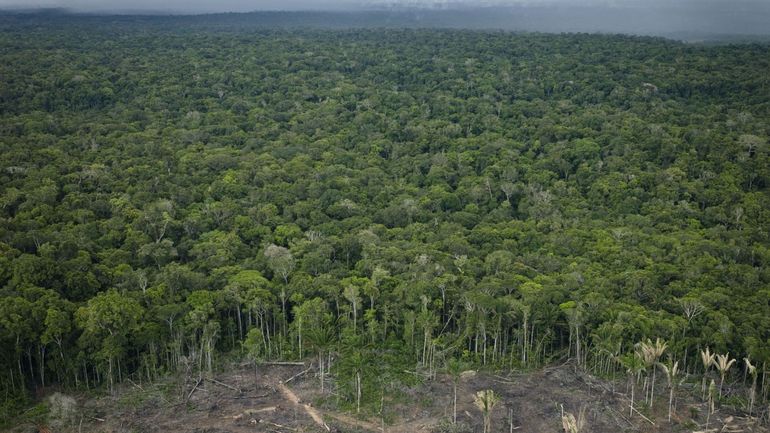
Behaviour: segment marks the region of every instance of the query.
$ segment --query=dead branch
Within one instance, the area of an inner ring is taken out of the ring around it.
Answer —
[[[286,429],[292,431],[297,431],[295,430],[297,429],[286,426],[263,420],[260,419],[258,422],[261,424],[267,424],[277,428],[281,428]]]
[[[269,406],[271,407],[266,407],[258,409],[248,409],[244,411],[244,414],[249,415],[266,412],[273,412],[277,410],[277,406]]]
[[[186,398],[185,403],[189,401],[191,397],[201,383],[202,382],[202,378],[198,378],[198,379],[195,385],[189,393]]]
[[[312,366],[301,372],[296,374],[290,378],[283,382],[284,383],[288,383],[297,378],[307,373],[312,370]]]
[[[306,364],[303,362],[299,362],[279,361],[275,361],[271,362],[267,361],[263,361],[265,362],[260,362],[260,364],[265,365],[289,366],[303,366]]]
[[[223,397],[221,398],[232,399],[255,399],[267,397],[273,394],[275,392],[274,391],[268,393],[256,395],[242,395],[227,397]]]
[[[631,406],[630,405],[631,410],[636,413],[645,420],[647,421],[654,426],[655,424],[655,423],[638,411],[635,407]]]
[[[214,379],[208,379],[212,382],[219,385],[232,390],[242,393],[242,390]]]
[[[618,417],[627,423],[632,427],[635,425],[623,415],[611,407],[606,407],[609,409],[613,417],[613,418],[617,417]],[[617,422],[617,418],[616,418],[616,422]]]
[[[145,391],[141,386],[137,384],[129,378],[126,379],[135,387],[144,392]]]

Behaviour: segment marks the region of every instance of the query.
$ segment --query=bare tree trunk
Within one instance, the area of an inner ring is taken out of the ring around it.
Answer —
[[[362,392],[361,385],[361,374],[357,370],[356,375],[356,391],[357,403],[357,407],[356,414],[360,413],[360,404]]]
[[[299,355],[300,359],[303,358],[303,354],[302,335],[302,324],[301,319],[298,319],[298,343]]]
[[[286,324],[287,320],[286,309],[286,293],[285,288],[282,288],[281,291],[282,316],[282,322],[283,320],[282,326],[284,338],[286,335]],[[288,283],[286,277],[285,279],[284,277],[286,285]]]
[[[45,388],[45,345],[41,345],[40,348],[40,368],[41,386]]]
[[[453,424],[457,424],[457,383],[456,380],[453,384]]]
[[[19,353],[17,358],[17,362],[19,373],[20,382],[22,388],[24,385],[24,378],[22,366],[22,360],[21,362],[22,355],[23,354]]]
[[[528,335],[528,317],[525,315],[523,323],[522,333],[523,331],[522,350],[522,364],[526,366],[527,362]]]
[[[720,376],[721,378],[719,388],[719,392],[720,404],[721,406],[721,401],[722,393],[724,378],[724,374],[723,372]]]
[[[237,322],[238,322],[239,338],[241,340],[243,340],[243,334],[242,317],[241,306],[237,304],[236,308]]]
[[[578,365],[582,365],[581,358],[581,350],[580,335],[579,328],[580,327],[576,326],[576,356],[578,361]]]
[[[655,366],[653,366],[652,379],[650,390],[650,407],[652,407],[654,403],[655,380],[656,376],[656,371]]]
[[[753,408],[755,401],[756,387],[757,379],[757,375],[755,374],[753,375],[753,379],[752,386],[750,392],[750,397],[749,414],[749,418],[751,418],[751,413],[752,415]]]
[[[86,388],[88,389],[90,388],[88,374],[87,367],[84,359],[83,364],[84,377],[86,384]]]
[[[34,385],[35,379],[35,377],[33,364],[31,355],[31,351],[30,347],[27,347],[26,351],[28,364],[30,372],[30,375]]]
[[[321,393],[324,394],[324,359],[323,352],[319,350],[318,358],[319,356],[319,372],[321,388]]]
[[[111,356],[109,359],[109,373],[110,389],[111,394],[113,391],[113,360]]]

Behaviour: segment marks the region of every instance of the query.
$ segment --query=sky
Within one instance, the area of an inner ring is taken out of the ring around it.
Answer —
[[[188,13],[229,12],[246,12],[258,10],[355,10],[377,6],[400,4],[415,6],[445,7],[449,4],[471,6],[507,5],[550,6],[583,6],[612,8],[649,6],[654,5],[670,7],[699,8],[702,4],[712,8],[721,6],[725,10],[762,8],[763,4],[770,4],[770,0],[161,0],[0,0],[0,8],[41,8],[58,7],[83,11],[129,11],[134,10]]]
[[[426,7],[442,10],[462,8],[471,8],[467,20],[462,14],[453,16],[450,27],[499,28],[514,30],[554,32],[599,32],[670,36],[677,34],[736,35],[770,35],[770,0],[0,0],[0,9],[64,8],[78,12],[111,13],[157,13],[194,14],[228,12],[319,10],[336,11],[385,10],[410,11]],[[416,12],[410,25],[430,24],[430,18],[419,17]],[[433,26],[445,26],[447,22],[434,14]],[[511,6],[501,13],[483,6]]]

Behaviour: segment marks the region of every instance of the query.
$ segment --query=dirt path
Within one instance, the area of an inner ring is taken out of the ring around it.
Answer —
[[[302,407],[309,416],[313,419],[316,424],[323,427],[328,431],[330,431],[330,429],[326,423],[323,420],[319,412],[314,408],[307,404],[302,404],[296,394],[290,389],[282,382],[279,382],[277,388],[285,398],[293,403]]]
[[[318,425],[330,430],[328,426],[322,419],[321,412],[307,404],[302,404],[298,396],[282,382],[276,386],[285,399],[297,405],[302,406],[307,413]],[[328,411],[323,414],[350,426],[357,427],[370,432],[383,432],[382,427],[373,423],[356,419],[347,415]],[[393,432],[407,432],[418,431],[407,427],[405,426],[392,426],[384,431]]]

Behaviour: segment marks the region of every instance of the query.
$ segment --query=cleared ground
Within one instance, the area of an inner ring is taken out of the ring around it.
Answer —
[[[636,405],[642,413],[629,414],[629,405],[624,382],[600,380],[575,369],[574,365],[569,363],[526,373],[502,375],[466,372],[458,387],[458,425],[451,426],[453,389],[450,377],[440,375],[434,380],[404,391],[403,401],[388,408],[389,423],[379,418],[364,418],[313,405],[320,397],[318,380],[311,365],[261,365],[256,374],[250,366],[242,366],[206,379],[189,378],[175,382],[168,381],[151,384],[128,383],[109,397],[77,399],[77,407],[45,426],[52,432],[153,433],[169,432],[182,433],[309,432],[482,432],[482,415],[473,403],[473,395],[479,390],[492,389],[502,398],[493,411],[492,432],[554,433],[562,431],[561,414],[569,412],[577,415],[584,409],[585,425],[581,432],[605,433],[628,432],[765,432],[769,430],[728,407],[722,407],[710,416],[706,427],[706,405],[687,395],[697,394],[685,385],[676,402],[676,409],[671,424],[667,420],[667,393],[662,387],[652,412],[642,404]],[[28,424],[15,427],[12,432],[35,432],[43,427]]]

